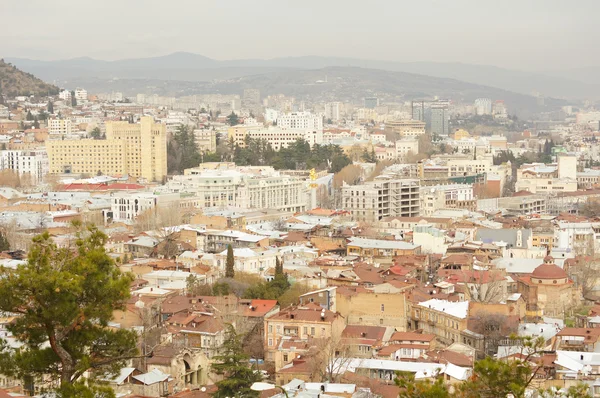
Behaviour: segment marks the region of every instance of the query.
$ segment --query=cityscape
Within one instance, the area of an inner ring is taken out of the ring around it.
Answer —
[[[253,7],[237,0],[230,6],[200,4],[161,11],[154,0],[136,6],[108,1],[106,9],[69,0],[50,11],[36,0],[37,12],[22,3],[8,11],[0,63],[0,397],[172,398],[449,398],[600,398],[600,60],[595,53],[583,56],[600,36],[591,26],[600,3],[584,0],[578,8],[550,0],[526,5],[508,0],[521,13],[505,25],[508,9],[472,1],[463,11],[431,0],[418,4],[385,4],[388,16],[335,0],[312,11],[311,1],[295,5],[266,1]],[[45,32],[43,11],[70,19],[84,12],[88,20]],[[441,14],[419,19],[435,5],[457,23],[449,30]],[[118,32],[128,13],[140,13],[126,31]],[[21,29],[13,21],[30,17],[30,27]],[[320,33],[299,31],[307,23]],[[114,10],[114,21],[101,25]]]

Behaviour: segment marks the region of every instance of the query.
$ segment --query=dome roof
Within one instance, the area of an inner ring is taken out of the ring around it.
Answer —
[[[561,268],[554,264],[545,263],[535,268],[532,274],[532,277],[540,279],[558,279],[567,278],[567,273]]]

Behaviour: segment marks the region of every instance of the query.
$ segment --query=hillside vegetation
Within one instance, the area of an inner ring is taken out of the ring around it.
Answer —
[[[0,93],[10,97],[20,95],[32,95],[39,96],[54,95],[58,93],[59,88],[43,81],[31,74],[20,70],[10,63],[6,63],[3,59],[0,59]]]

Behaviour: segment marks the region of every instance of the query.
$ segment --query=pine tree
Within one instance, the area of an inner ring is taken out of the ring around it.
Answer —
[[[239,124],[239,117],[232,111],[227,117],[227,121],[230,126],[233,126]]]
[[[53,104],[51,100],[49,100],[47,106],[47,110],[49,114],[53,114],[54,112]]]
[[[10,243],[7,238],[4,232],[0,232],[0,251],[6,251],[10,250]]]
[[[75,96],[75,92],[73,91],[71,91],[71,105],[72,107],[76,107],[77,105],[77,100]]]
[[[235,397],[258,397],[259,393],[250,389],[252,384],[261,380],[261,375],[250,367],[248,355],[244,353],[242,340],[230,323],[227,327],[225,340],[217,355],[213,359],[211,370],[218,375],[223,376],[223,379],[215,383],[218,389],[212,396],[216,398]]]
[[[235,260],[232,246],[228,244],[227,250],[226,265],[225,276],[228,278],[233,278],[235,275],[235,268],[234,270]]]

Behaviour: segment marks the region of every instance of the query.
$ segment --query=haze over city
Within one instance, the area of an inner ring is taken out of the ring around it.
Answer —
[[[574,3],[558,0],[505,1],[491,6],[476,0],[442,1],[431,0],[406,2],[341,0],[290,2],[271,0],[252,2],[243,0],[190,2],[177,0],[170,2],[151,0],[85,2],[74,0],[54,1],[30,0],[25,2],[16,2],[3,10],[4,21],[0,27],[1,51],[3,56],[51,60],[86,56],[106,60],[159,56],[178,51],[192,52],[220,60],[251,58],[266,58],[313,55],[358,58],[368,60],[455,62],[492,65],[514,69],[543,71],[600,65],[600,55],[592,50],[600,41],[600,32],[593,28],[600,9],[600,3],[593,0],[582,0]],[[53,13],[60,16],[61,24],[49,17]]]

